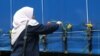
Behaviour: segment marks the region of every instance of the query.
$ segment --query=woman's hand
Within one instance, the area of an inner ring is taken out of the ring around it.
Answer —
[[[61,21],[57,21],[56,24],[61,25],[63,23]]]

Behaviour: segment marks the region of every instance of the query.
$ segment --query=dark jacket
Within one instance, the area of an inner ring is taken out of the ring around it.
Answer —
[[[44,25],[40,24],[36,26],[32,26],[28,25],[27,30],[27,37],[26,46],[25,51],[26,49],[25,54],[27,56],[39,56],[39,34],[48,34],[52,33],[58,29],[59,25],[58,25],[54,23],[52,24]],[[23,51],[24,39],[25,33],[25,29],[20,35],[12,47],[13,49],[12,54],[11,52],[11,56],[24,56],[22,55]]]

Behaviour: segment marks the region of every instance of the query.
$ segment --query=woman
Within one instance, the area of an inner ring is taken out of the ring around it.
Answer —
[[[39,56],[39,43],[38,45],[39,41],[39,34],[49,34],[57,30],[59,26],[61,23],[60,21],[59,21],[55,23],[50,23],[50,21],[47,25],[39,24],[39,22],[35,21],[37,20],[33,18],[34,16],[33,15],[34,9],[30,7],[24,7],[20,9],[14,14],[13,21],[13,27],[11,35],[11,42],[13,50],[12,51],[11,56],[23,56],[23,54],[24,52],[25,56]],[[24,37],[27,36],[26,46],[24,51],[23,51],[24,43]],[[26,32],[26,28],[27,30],[27,35]]]

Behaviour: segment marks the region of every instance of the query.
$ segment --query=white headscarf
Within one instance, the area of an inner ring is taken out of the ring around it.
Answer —
[[[14,14],[13,21],[13,27],[11,35],[11,44],[13,45],[23,30],[25,29],[26,25],[27,24],[28,25],[35,26],[39,24],[35,19],[32,19],[34,9],[30,7],[24,7],[20,9]],[[29,23],[27,23],[27,22],[28,22]]]

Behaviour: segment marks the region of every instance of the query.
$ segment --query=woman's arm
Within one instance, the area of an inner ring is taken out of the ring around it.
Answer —
[[[57,30],[59,26],[59,24],[55,23],[50,23],[46,25],[40,24],[39,24],[36,26],[30,26],[29,24],[28,29],[28,33],[32,33],[43,34],[49,34]]]

